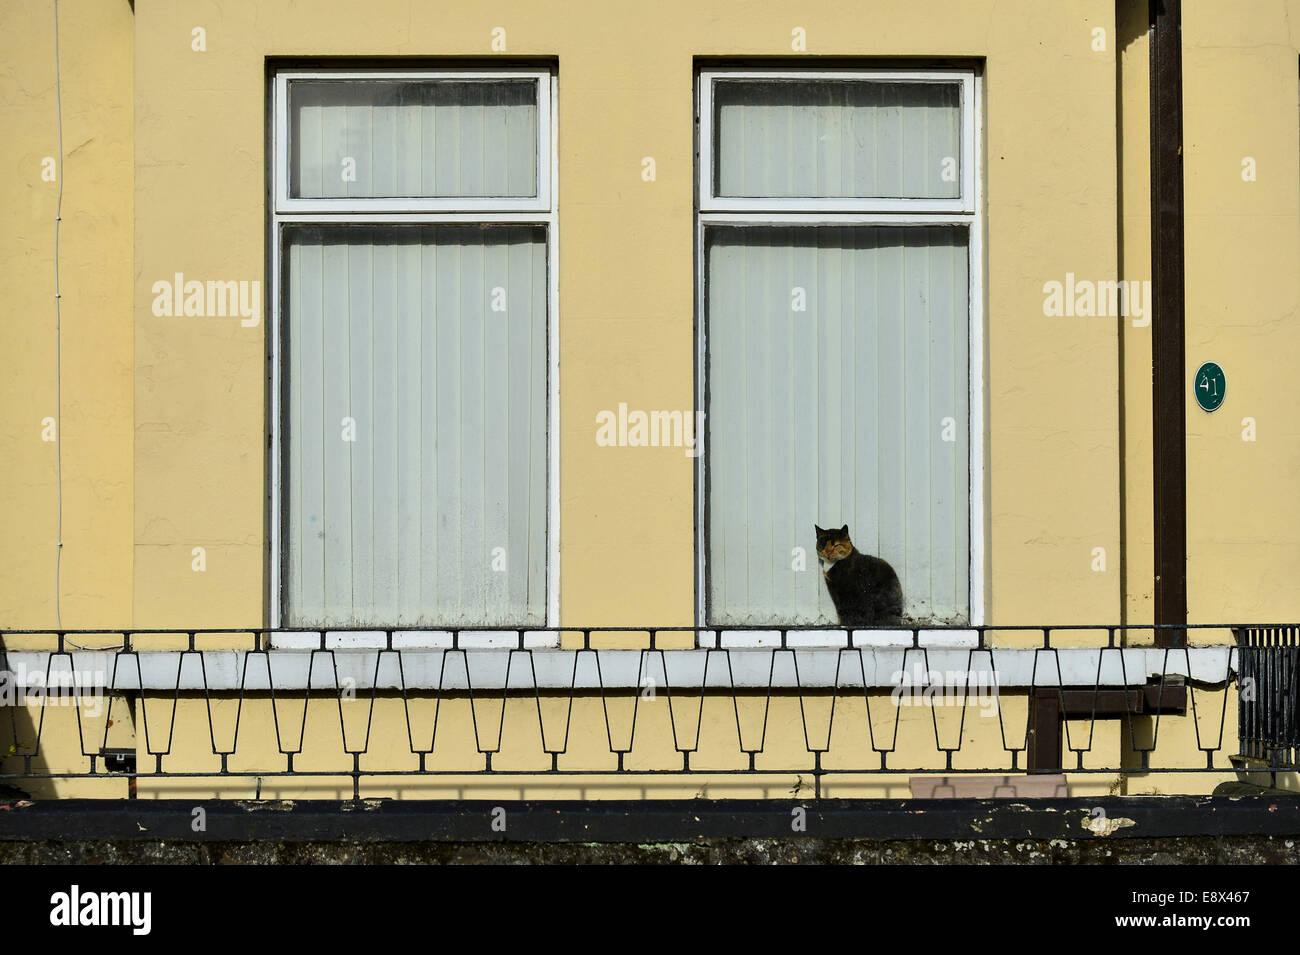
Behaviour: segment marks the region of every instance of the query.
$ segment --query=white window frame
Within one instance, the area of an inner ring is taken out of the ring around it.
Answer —
[[[478,211],[497,213],[510,212],[553,212],[556,182],[553,172],[556,163],[553,110],[554,92],[553,74],[547,70],[526,69],[504,71],[455,70],[426,71],[338,71],[286,70],[277,73],[275,79],[276,211],[286,213],[331,212],[345,213],[361,203],[373,214],[427,212],[462,213]],[[432,197],[363,198],[356,197],[294,198],[289,195],[290,184],[291,140],[289,134],[289,83],[295,80],[363,81],[370,80],[453,80],[457,81],[532,80],[537,84],[537,197]],[[546,148],[545,137],[548,129],[551,133],[551,149]]]
[[[986,572],[984,509],[984,223],[982,189],[982,78],[972,70],[795,70],[711,69],[699,72],[696,105],[698,119],[696,245],[696,407],[706,411],[708,330],[706,248],[705,237],[707,227],[792,225],[867,226],[957,225],[968,228],[969,424],[969,544],[970,626],[984,625]],[[857,80],[923,82],[960,82],[962,117],[961,195],[955,199],[859,199],[720,198],[713,195],[713,92],[717,81],[735,79]],[[780,628],[738,629],[709,625],[707,508],[709,447],[696,458],[696,623],[701,647],[766,647],[780,644]],[[847,630],[833,626],[823,628],[789,627],[788,646],[867,646],[912,645],[911,631]],[[921,631],[922,645],[975,646],[975,631]]]
[[[974,72],[959,70],[930,70],[911,72],[872,70],[800,71],[704,70],[699,77],[699,212],[846,213],[959,213],[972,216],[977,212],[977,140],[979,128],[979,93]],[[961,128],[960,195],[955,198],[862,198],[719,197],[714,194],[714,89],[719,80],[813,80],[829,81],[852,80],[886,83],[894,82],[958,84],[960,89]]]
[[[543,226],[546,234],[547,406],[546,629],[559,627],[559,486],[558,171],[557,118],[553,107],[558,89],[554,71],[533,69],[411,71],[407,70],[285,70],[275,73],[271,121],[271,155],[274,171],[273,204],[269,218],[270,268],[269,294],[270,432],[270,533],[269,590],[270,628],[282,627],[283,613],[282,414],[282,263],[284,226],[295,224],[517,224]],[[382,198],[293,199],[287,194],[290,155],[288,85],[291,80],[405,80],[446,79],[515,80],[532,78],[538,85],[538,197]],[[516,645],[509,628],[493,627],[480,631],[462,630],[460,646]],[[446,631],[394,630],[394,646],[451,646]],[[385,646],[385,631],[378,628],[372,633],[326,633],[327,647]],[[275,634],[271,646],[288,649],[320,647],[319,632]],[[548,633],[522,628],[528,647],[559,647],[559,633]]]

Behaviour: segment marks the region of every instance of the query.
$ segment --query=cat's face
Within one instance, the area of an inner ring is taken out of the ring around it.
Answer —
[[[849,556],[852,552],[853,547],[846,524],[842,528],[825,530],[815,525],[816,535],[816,550],[819,557],[829,562],[834,562]]]

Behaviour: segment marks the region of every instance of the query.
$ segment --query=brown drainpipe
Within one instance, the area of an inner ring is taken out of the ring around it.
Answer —
[[[1152,344],[1153,364],[1154,617],[1155,624],[1184,625],[1187,621],[1186,447],[1185,388],[1184,196],[1182,130],[1181,0],[1149,0],[1150,48],[1151,224],[1153,294]],[[1157,646],[1184,646],[1186,630],[1166,630],[1155,633]]]
[[[1181,0],[1149,0],[1150,56],[1151,220],[1153,295],[1153,440],[1155,623],[1181,626],[1187,622],[1186,566],[1185,325],[1181,54]],[[1150,686],[1143,688],[1100,688],[1079,691],[1045,688],[1032,690],[1025,767],[1030,771],[1059,771],[1062,767],[1062,721],[1067,718],[1131,718],[1141,713],[1162,711],[1185,712],[1186,699],[1181,686],[1168,698],[1158,695],[1172,688]],[[1172,629],[1156,631],[1156,646],[1185,646],[1186,630]],[[1157,699],[1148,699],[1157,690]]]

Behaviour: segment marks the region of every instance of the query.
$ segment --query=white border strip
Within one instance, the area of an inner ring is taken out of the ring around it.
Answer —
[[[76,672],[78,686],[116,691],[249,691],[355,688],[389,690],[585,690],[644,687],[648,678],[669,689],[872,688],[937,685],[998,688],[1009,691],[1058,686],[1087,690],[1100,686],[1145,686],[1148,680],[1181,676],[1209,686],[1223,686],[1236,659],[1233,646],[1215,646],[1165,650],[1156,648],[943,650],[908,648],[876,648],[856,650],[548,650],[532,653],[516,649],[273,651],[80,651],[56,656],[47,651],[9,651],[8,666],[14,673],[54,677],[65,671]]]

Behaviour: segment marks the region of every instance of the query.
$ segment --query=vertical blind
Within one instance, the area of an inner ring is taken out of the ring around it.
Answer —
[[[284,407],[285,624],[291,626],[543,626],[545,618],[547,425],[546,231],[537,226],[383,226],[287,227]]]
[[[290,195],[295,198],[386,197],[524,197],[537,195],[537,81],[495,79],[488,81],[406,81],[368,80],[351,82],[295,80],[289,84],[291,142]]]
[[[817,565],[814,527],[848,526],[857,549],[890,561],[902,582],[907,617],[932,621],[965,622],[969,616],[969,454],[968,235],[965,227],[749,227],[707,229],[707,363],[708,603],[710,624],[836,624],[837,617]],[[804,548],[807,569],[797,571],[795,548]]]
[[[759,81],[729,80],[715,82],[716,194],[723,197],[912,198],[954,198],[960,194],[961,94],[957,83],[802,80]]]

